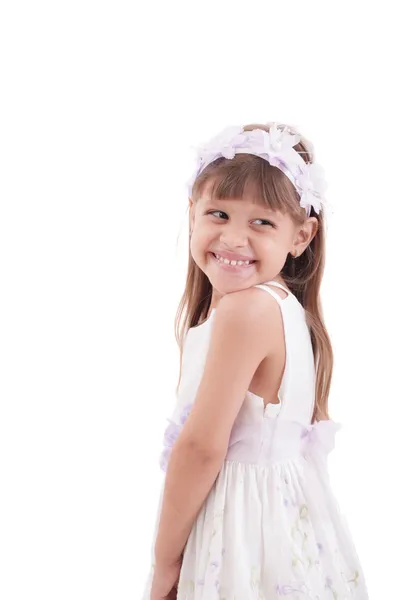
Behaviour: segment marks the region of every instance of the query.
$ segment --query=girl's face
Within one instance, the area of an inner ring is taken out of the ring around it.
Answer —
[[[241,290],[272,279],[283,281],[279,275],[286,261],[288,253],[297,251],[297,257],[303,252],[315,234],[318,224],[317,219],[309,218],[302,226],[295,224],[290,215],[268,209],[263,202],[256,204],[251,200],[241,199],[212,200],[206,191],[195,203],[190,200],[190,218],[192,235],[190,245],[192,256],[197,265],[207,276],[213,288],[214,300],[227,293]]]

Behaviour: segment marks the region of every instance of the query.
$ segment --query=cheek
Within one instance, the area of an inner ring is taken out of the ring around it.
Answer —
[[[208,227],[207,229],[198,227],[193,231],[190,242],[190,250],[192,258],[199,268],[204,270],[210,259],[209,253],[211,248],[215,246],[215,235]]]
[[[280,265],[285,263],[288,251],[285,243],[282,239],[278,240],[279,239],[271,237],[263,240],[263,241],[259,248],[259,256],[264,258],[269,264]]]
[[[204,236],[198,229],[194,229],[190,241],[190,250],[193,257],[196,263],[203,261],[204,251],[207,246]]]
[[[200,251],[203,250],[203,251],[208,249],[212,240],[213,240],[215,236],[213,233],[212,228],[198,227],[193,230],[192,239],[193,247]]]

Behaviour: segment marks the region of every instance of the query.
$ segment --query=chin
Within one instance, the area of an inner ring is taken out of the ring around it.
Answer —
[[[243,290],[255,285],[256,281],[243,281],[231,282],[225,281],[220,278],[216,277],[211,277],[206,273],[212,286],[214,290],[223,295]]]

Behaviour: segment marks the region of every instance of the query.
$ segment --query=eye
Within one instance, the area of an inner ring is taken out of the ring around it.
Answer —
[[[227,217],[228,215],[224,212],[223,211],[215,210],[216,211],[211,211],[208,213],[206,214],[217,215],[215,214],[225,215]]]
[[[275,225],[271,222],[267,220],[263,219],[257,219],[254,221],[262,221],[264,225],[265,224],[272,226],[270,227],[275,227]]]
[[[219,210],[214,210],[216,211],[211,211],[206,214],[209,214],[215,216],[220,215],[224,215],[224,217],[229,218],[227,214],[227,213],[224,212]],[[255,222],[259,221],[263,222],[260,224],[265,225],[263,224],[268,225],[274,228],[275,228],[275,226],[271,221],[263,219],[256,219],[252,222],[258,224]]]

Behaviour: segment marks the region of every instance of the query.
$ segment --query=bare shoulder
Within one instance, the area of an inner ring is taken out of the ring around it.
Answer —
[[[227,322],[234,320],[250,325],[256,322],[260,327],[260,323],[272,323],[280,313],[280,309],[277,302],[271,295],[264,291],[257,288],[252,287],[246,289],[224,295],[221,299],[218,305],[215,318],[222,321]]]
[[[225,344],[240,341],[240,345],[243,351],[250,350],[246,345],[252,346],[254,351],[258,341],[268,354],[270,342],[272,348],[275,342],[275,333],[279,333],[281,322],[280,308],[275,298],[266,292],[257,288],[252,287],[224,295],[219,302],[214,319],[214,327],[215,333],[213,337],[224,336]]]

